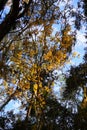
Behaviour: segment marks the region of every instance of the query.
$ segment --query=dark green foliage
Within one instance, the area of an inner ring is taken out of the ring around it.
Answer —
[[[87,0],[83,0],[84,4],[83,3],[84,13],[87,18]]]
[[[47,107],[43,112],[43,117],[41,118],[40,123],[43,124],[41,130],[63,130],[61,129],[68,130],[72,130],[73,128],[73,121],[74,115],[71,113],[65,108],[60,105],[56,99],[54,101],[52,98],[48,98],[47,101]],[[0,118],[0,127],[4,129],[5,130],[33,130],[34,127],[37,126],[37,121],[34,121],[33,123],[29,120],[27,121],[26,119],[22,120],[20,119],[22,118],[15,120],[16,115],[13,114],[13,112],[8,112],[7,115],[5,115],[1,117]],[[35,130],[38,130],[39,126],[38,128],[35,128]],[[11,127],[10,128],[8,124],[10,124]],[[18,117],[22,116],[23,115],[19,115]],[[32,117],[34,118],[34,113]]]
[[[70,71],[70,75],[67,77],[65,78],[67,78],[66,83],[67,86],[65,92],[64,90],[64,95],[65,97],[69,96],[70,93],[72,96],[72,92],[75,91],[75,93],[77,89],[78,91],[78,88],[83,86],[86,85],[87,81],[87,64],[85,63],[83,64],[78,65],[80,66],[75,67],[71,67]]]
[[[80,66],[74,67],[72,66],[69,72],[69,75],[66,75],[66,90],[64,92],[64,97],[66,97],[72,95],[72,93],[77,91],[79,87],[82,87],[83,88],[85,84],[86,86],[87,80],[87,59],[86,61],[87,57],[87,49],[85,48],[86,51],[84,57],[84,63],[79,65]]]

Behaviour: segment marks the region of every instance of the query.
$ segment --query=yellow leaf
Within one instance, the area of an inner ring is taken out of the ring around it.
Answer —
[[[29,0],[23,0],[23,3],[24,1],[27,5],[29,2]]]
[[[33,89],[36,96],[37,94],[38,85],[36,84],[34,84],[34,88]]]
[[[72,56],[75,57],[78,55],[78,52],[73,52]]]
[[[45,53],[44,58],[45,60],[49,60],[52,56],[52,51],[51,50],[46,54]]]

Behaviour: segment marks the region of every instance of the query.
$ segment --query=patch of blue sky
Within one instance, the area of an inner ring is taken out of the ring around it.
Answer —
[[[72,0],[73,3],[76,8],[77,6],[78,0]]]
[[[84,48],[87,47],[86,40],[87,42],[85,35],[85,27],[83,26],[82,30],[78,31],[77,32],[77,36],[76,34],[77,40],[77,42],[74,48],[73,49],[73,53],[75,51],[76,52],[80,55],[78,59],[78,57],[73,58],[72,62],[74,63],[72,64],[78,65],[83,62],[83,58],[85,53]]]
[[[0,11],[0,24],[2,22],[5,17],[9,12],[10,11],[10,7],[8,6],[6,6],[3,11]]]
[[[15,113],[15,112],[18,113],[19,113],[19,108],[21,104],[20,100],[11,100],[5,107],[5,112],[12,111]]]

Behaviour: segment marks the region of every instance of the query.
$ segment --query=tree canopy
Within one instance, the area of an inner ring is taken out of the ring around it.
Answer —
[[[7,104],[12,100],[16,101],[20,101],[21,105],[20,104],[19,113],[23,109],[26,114],[22,113],[18,115],[14,115],[12,111],[5,116],[1,116],[0,120],[1,128],[6,129],[11,129],[15,130],[20,129],[29,130],[27,129],[41,130],[46,129],[51,130],[56,129],[54,130],[61,129],[59,130],[66,129],[72,129],[73,123],[74,114],[67,110],[63,104],[58,102],[56,97],[53,91],[55,84],[55,82],[58,78],[54,72],[57,70],[62,70],[68,59],[72,51],[73,46],[76,44],[76,30],[81,28],[81,23],[85,23],[86,19],[86,15],[83,15],[83,8],[78,1],[78,11],[74,11],[74,7],[73,3],[69,0],[65,1],[66,0],[1,0],[0,3],[0,111],[2,112]],[[66,82],[67,86],[65,91],[66,97],[68,92],[71,94],[73,91],[72,87],[73,87],[70,83],[73,78],[74,72],[71,77],[67,78]],[[78,76],[75,75],[75,78],[77,81],[80,74],[80,70],[83,70],[86,64],[82,64],[81,67],[78,67],[79,71]],[[82,83],[85,84],[84,73],[80,78]],[[10,122],[11,128],[7,124],[11,117],[11,124]],[[82,1],[82,5],[86,5],[86,2]],[[75,67],[75,73],[78,71]],[[74,81],[74,87],[77,87]],[[68,85],[70,88],[67,92]]]

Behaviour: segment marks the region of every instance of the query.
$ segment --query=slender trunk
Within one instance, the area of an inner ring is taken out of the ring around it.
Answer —
[[[19,1],[21,0],[13,0],[13,4],[9,13],[4,20],[0,25],[0,42],[4,37],[11,29],[15,22],[19,12]]]

